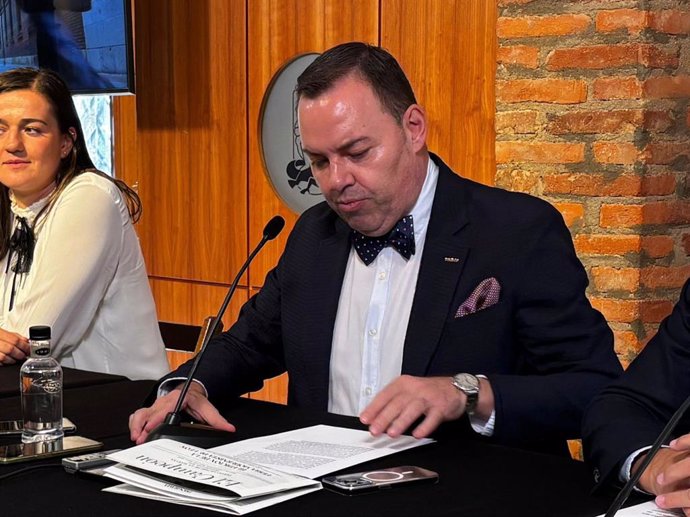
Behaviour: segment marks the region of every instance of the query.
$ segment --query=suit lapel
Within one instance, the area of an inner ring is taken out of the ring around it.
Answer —
[[[463,231],[468,224],[467,206],[468,202],[466,191],[449,168],[436,155],[431,156],[439,166],[439,176],[430,219],[404,346],[402,373],[419,376],[425,375],[432,357],[438,345],[456,288],[470,250],[467,244],[467,231]]]
[[[314,379],[314,383],[309,387],[312,397],[318,406],[326,410],[328,402],[328,390],[330,375],[330,359],[334,326],[342,284],[350,249],[350,228],[338,218],[335,222],[335,230],[332,236],[323,240],[319,245],[314,262],[317,266],[312,277],[313,281],[310,298],[305,308],[313,315],[319,316],[310,318],[314,328],[308,330],[307,334],[315,337],[314,346],[309,347],[309,365],[312,370],[308,377]]]

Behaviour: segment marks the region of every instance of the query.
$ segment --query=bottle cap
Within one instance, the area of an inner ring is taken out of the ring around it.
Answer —
[[[29,328],[29,339],[34,340],[47,340],[51,338],[51,330],[50,326],[40,325],[42,326],[33,326]]]

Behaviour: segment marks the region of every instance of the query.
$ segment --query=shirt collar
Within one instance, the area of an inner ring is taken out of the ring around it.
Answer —
[[[27,207],[20,207],[17,203],[14,195],[10,190],[9,197],[11,203],[10,207],[13,214],[17,217],[22,217],[26,219],[30,226],[34,223],[36,217],[48,203],[51,195],[55,189],[52,189],[43,197]]]
[[[420,236],[425,235],[430,218],[433,201],[438,179],[439,168],[429,156],[426,177],[418,198],[411,212],[414,222],[415,240],[419,241]]]

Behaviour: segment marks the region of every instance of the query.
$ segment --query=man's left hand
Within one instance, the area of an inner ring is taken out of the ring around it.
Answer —
[[[385,433],[391,437],[397,437],[404,433],[421,415],[425,417],[412,433],[415,438],[423,438],[428,436],[443,422],[460,418],[465,410],[466,396],[453,386],[451,377],[418,377],[402,375],[385,387],[364,410],[360,415],[360,421],[368,426],[372,435],[377,436]]]

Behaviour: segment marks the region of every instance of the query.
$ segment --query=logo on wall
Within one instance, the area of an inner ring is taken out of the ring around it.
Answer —
[[[263,98],[259,125],[261,151],[265,172],[276,194],[291,210],[299,214],[314,205],[324,200],[320,190],[314,179],[309,162],[302,149],[297,116],[297,99],[296,90],[297,78],[320,54],[312,53],[298,56],[282,67],[272,79]]]

